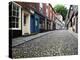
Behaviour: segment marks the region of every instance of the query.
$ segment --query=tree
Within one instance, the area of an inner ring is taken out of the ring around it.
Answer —
[[[59,4],[55,6],[54,9],[57,13],[59,13],[63,16],[63,20],[65,20],[67,13],[68,10],[67,9],[64,5],[59,5]]]

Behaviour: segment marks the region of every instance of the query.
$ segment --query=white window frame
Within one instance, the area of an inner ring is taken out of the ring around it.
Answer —
[[[50,11],[50,20],[52,17],[52,13]]]
[[[46,13],[48,18],[48,8],[46,8]]]
[[[43,4],[41,2],[40,4],[40,8],[43,8]]]
[[[18,19],[19,20],[21,19],[21,13],[20,15],[21,10],[21,6],[18,4],[14,2],[12,2],[12,9],[11,13],[12,11],[12,16],[8,16],[11,17],[15,17],[17,16],[13,16],[13,4],[14,4],[19,7],[19,11],[18,14],[19,12]],[[21,30],[21,27],[19,26],[19,22],[18,20],[18,27],[17,28],[15,27],[10,27],[12,28],[9,27],[10,30]]]
[[[43,5],[41,2],[40,5],[39,9],[42,14]]]

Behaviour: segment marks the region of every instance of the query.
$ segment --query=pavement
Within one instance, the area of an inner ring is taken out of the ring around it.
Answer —
[[[46,32],[45,35],[43,34],[44,35],[35,39],[31,39],[31,40],[26,42],[26,40],[24,43],[17,45],[12,48],[12,58],[23,58],[36,57],[40,57],[53,56],[57,56],[72,55],[78,55],[78,38],[74,37],[78,35],[76,34],[75,34],[67,30],[56,30],[54,31]],[[24,37],[23,39],[25,40]]]
[[[72,34],[75,38],[78,38],[78,33],[73,32],[68,30],[68,32]]]
[[[47,31],[49,32],[39,33],[38,34],[26,37],[20,37],[12,39],[12,47],[16,46],[23,43],[27,41],[29,41],[36,38],[40,37],[49,33],[51,33],[51,31]]]

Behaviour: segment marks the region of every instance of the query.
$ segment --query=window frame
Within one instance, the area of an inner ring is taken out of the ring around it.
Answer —
[[[14,2],[10,2],[12,3],[12,7],[11,11],[9,11],[9,13],[11,12],[12,13],[11,17],[9,14],[9,18],[9,25],[11,24],[14,22],[11,21],[10,23],[10,16],[11,18],[11,19],[14,18],[15,18],[14,24],[15,22],[15,27],[11,26],[10,28],[10,25],[9,28],[9,29],[14,30],[20,30],[21,29],[19,25],[19,21],[21,17],[20,16],[20,12],[19,14],[21,6]],[[16,10],[13,9],[13,5],[15,5],[16,9]],[[16,12],[16,15],[13,15],[13,11]],[[18,9],[18,10],[17,11],[17,9]],[[17,14],[18,14],[18,15],[17,16]],[[18,25],[18,26],[17,27],[17,25]]]
[[[46,15],[48,18],[48,8],[46,8]]]
[[[26,26],[26,15],[24,13],[24,26]]]

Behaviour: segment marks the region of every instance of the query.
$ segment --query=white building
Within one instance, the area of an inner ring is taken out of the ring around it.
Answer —
[[[55,18],[56,28],[57,30],[62,29],[66,28],[65,27],[65,21],[64,23],[63,18],[61,14],[57,13],[56,12]]]

